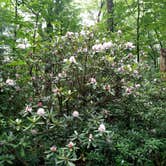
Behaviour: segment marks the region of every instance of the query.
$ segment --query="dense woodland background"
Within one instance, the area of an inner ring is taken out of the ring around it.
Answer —
[[[0,0],[0,165],[5,166],[11,165],[32,166],[56,165],[69,166],[161,166],[166,166],[166,39],[166,0],[90,0],[86,1],[72,0]]]

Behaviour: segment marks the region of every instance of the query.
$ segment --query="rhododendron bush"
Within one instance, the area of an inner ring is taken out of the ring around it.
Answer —
[[[0,161],[1,165],[67,165],[71,166],[76,165],[102,165],[157,165],[161,160],[165,161],[165,122],[165,90],[164,84],[157,75],[149,75],[150,71],[150,67],[142,62],[136,63],[135,48],[134,42],[123,40],[123,33],[117,32],[110,37],[105,35],[87,31],[83,31],[80,33],[67,32],[66,36],[58,37],[54,37],[51,42],[39,42],[35,48],[30,48],[20,51],[20,56],[14,57],[10,62],[3,62],[3,68],[1,74],[0,84],[1,94],[1,115],[0,123],[1,127],[0,146]]]

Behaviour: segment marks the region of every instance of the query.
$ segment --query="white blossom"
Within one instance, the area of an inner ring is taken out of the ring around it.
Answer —
[[[91,134],[89,134],[89,142],[91,142],[93,138],[93,135]]]
[[[81,50],[85,53],[89,51],[88,50],[87,48],[83,48],[83,50]]]
[[[110,41],[111,42],[107,42],[103,43],[103,49],[108,50],[106,49],[110,49],[113,45],[114,44]]]
[[[10,60],[11,60],[9,56],[5,56],[3,61],[6,62],[10,62]]]
[[[98,129],[99,132],[105,132],[106,129],[104,124],[103,123],[101,124],[100,125]]]
[[[74,56],[71,56],[69,59],[70,63],[76,63],[76,60]]]
[[[133,88],[129,87],[128,88],[127,87],[125,91],[128,95],[132,93],[132,89]]]
[[[131,73],[132,69],[131,65],[127,65],[127,68]]]
[[[67,59],[63,59],[63,63],[64,61],[65,63],[69,60]]]
[[[119,29],[117,32],[118,35],[121,35],[122,33],[121,29],[120,31]]]
[[[140,88],[140,84],[136,84],[135,87],[136,88]]]
[[[30,106],[26,106],[25,111],[28,112],[32,112],[32,107]]]
[[[66,37],[70,38],[75,34],[72,32],[67,32],[66,35]]]
[[[126,43],[125,44],[125,48],[131,50],[135,48],[135,47],[132,42],[128,42]]]
[[[95,78],[90,78],[89,81],[91,84],[96,84],[97,82]]]
[[[39,108],[37,111],[37,115],[42,116],[46,115],[45,114],[45,110],[43,108]]]
[[[11,79],[7,79],[6,82],[7,85],[14,86],[15,85],[15,81]]]
[[[96,52],[101,52],[105,49],[104,48],[102,44],[94,44],[96,45],[92,46],[92,50]]]
[[[73,117],[79,117],[79,112],[78,111],[74,111],[72,114]]]
[[[81,30],[80,35],[82,36],[86,36],[86,32],[83,30]]]

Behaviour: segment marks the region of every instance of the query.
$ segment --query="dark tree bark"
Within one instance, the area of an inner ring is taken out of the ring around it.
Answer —
[[[161,76],[162,80],[165,80],[166,82],[166,48],[162,48],[161,50],[160,57],[160,70],[162,75]]]
[[[101,0],[100,8],[98,14],[97,18],[97,22],[100,22],[100,18],[102,11],[102,9],[104,5],[105,1],[103,0]]]
[[[114,9],[114,4],[113,0],[107,0],[107,8],[108,20],[107,18],[108,30],[111,32],[115,31],[114,30],[114,20],[113,15],[114,11],[113,13]]]
[[[166,72],[166,49],[161,49],[160,60],[160,71],[162,72]]]
[[[45,94],[46,96],[50,94],[52,90],[52,80],[50,75],[51,75],[53,67],[52,58],[51,60],[52,55],[51,51],[47,56],[45,64],[45,77],[46,75],[45,80]],[[50,20],[48,20],[47,23],[46,31],[48,36],[48,40],[50,43],[52,39],[53,27],[53,26]]]
[[[141,61],[140,60],[140,0],[137,0],[137,39],[136,40],[137,44],[136,42],[137,46],[136,45],[137,48],[137,62]]]

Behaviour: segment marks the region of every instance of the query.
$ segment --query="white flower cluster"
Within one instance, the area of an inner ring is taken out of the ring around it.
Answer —
[[[56,152],[57,150],[57,148],[54,144],[51,148],[50,146],[50,151],[52,152]]]
[[[77,63],[75,58],[76,57],[72,56],[68,59],[64,59],[63,62],[68,62],[76,64]]]
[[[98,129],[99,133],[100,131],[101,133],[106,131],[105,125],[103,123],[101,124],[100,125]]]
[[[45,114],[45,110],[43,108],[39,108],[37,111],[37,115],[40,116],[44,116]]]
[[[28,105],[27,105],[25,109],[26,112],[32,112],[32,107]]]
[[[120,30],[118,30],[117,33],[118,35],[122,35],[122,31]]]
[[[72,116],[76,118],[79,117],[79,112],[78,111],[74,111],[72,114]]]
[[[109,49],[113,47],[113,43],[110,41],[111,42],[106,42],[102,44],[96,44],[92,46],[92,50],[95,52],[101,52]]]
[[[135,47],[132,42],[127,42],[126,44],[125,42],[125,47],[126,49],[131,50],[135,48]]]
[[[92,84],[96,84],[97,83],[96,79],[92,77],[92,78],[89,79],[89,83]]]
[[[62,73],[58,73],[58,78],[65,78],[67,75],[65,71],[60,72]]]
[[[65,36],[66,37],[70,38],[74,36],[74,34],[75,33],[71,32],[68,31]]]
[[[6,82],[6,84],[10,86],[14,86],[16,84],[14,80],[11,79],[7,79]]]

